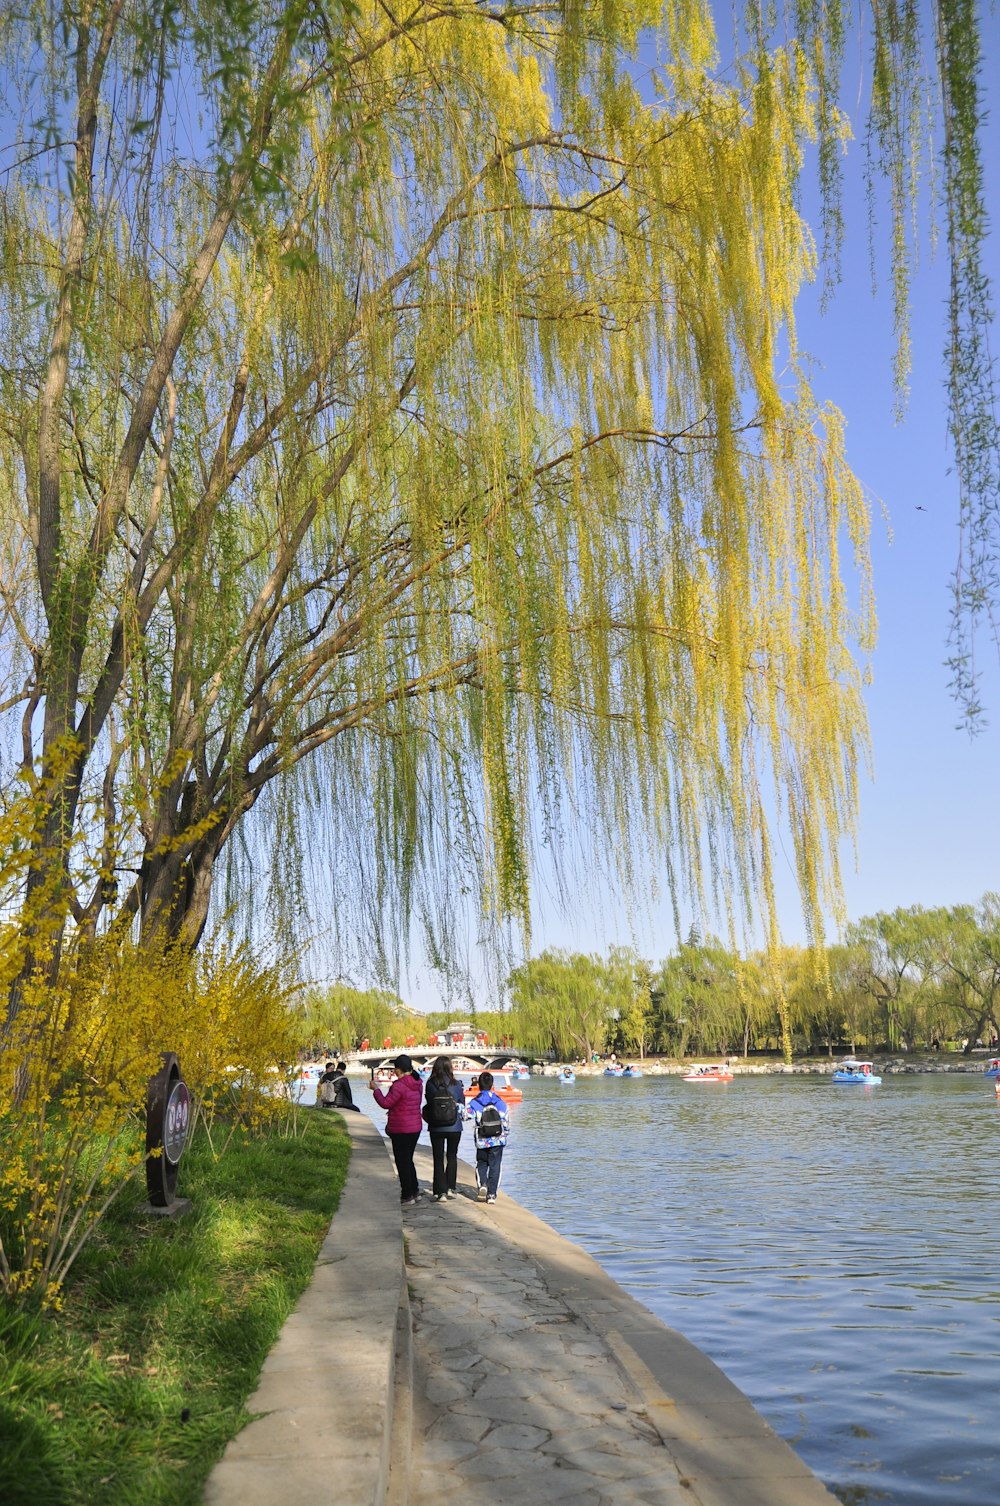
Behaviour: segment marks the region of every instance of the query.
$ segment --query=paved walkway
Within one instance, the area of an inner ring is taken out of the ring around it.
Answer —
[[[442,1489],[486,1493],[497,1506],[541,1506],[562,1501],[579,1506],[828,1506],[834,1499],[711,1362],[625,1294],[587,1255],[502,1194],[495,1207],[476,1203],[468,1182],[455,1200],[437,1204],[426,1198],[404,1218],[412,1333],[412,1406],[407,1470],[409,1506],[439,1506]]]
[[[457,1205],[436,1205],[407,1222],[408,1264],[414,1343],[414,1441],[410,1478],[411,1506],[439,1506],[443,1486],[473,1495],[484,1486],[491,1501],[540,1505],[572,1498],[573,1506],[690,1506],[691,1498],[665,1460],[662,1443],[625,1373],[608,1359],[604,1344],[547,1287],[537,1266],[489,1228],[486,1212],[463,1198]]]
[[[588,1254],[503,1194],[495,1206],[475,1203],[471,1167],[461,1164],[459,1197],[400,1210],[397,1180],[382,1137],[365,1115],[346,1115],[353,1151],[347,1184],[319,1256],[312,1282],[282,1330],[247,1405],[254,1419],[231,1441],[205,1487],[204,1506],[440,1506],[444,1498],[485,1500],[496,1506],[712,1506],[837,1506],[835,1500],[709,1359],[617,1286]],[[422,1186],[430,1187],[430,1152],[417,1151]]]

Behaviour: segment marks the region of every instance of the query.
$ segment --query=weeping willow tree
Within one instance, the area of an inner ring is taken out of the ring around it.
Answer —
[[[549,950],[524,962],[510,975],[509,984],[512,1006],[510,1018],[512,1032],[519,1048],[566,1058],[590,1060],[594,1052],[604,1050],[609,1037],[629,1011],[635,996],[634,973],[637,959],[625,949],[613,948],[608,958]]]
[[[796,338],[795,299],[820,257],[797,206],[801,175],[815,157],[824,191],[824,258],[839,242],[838,161],[849,131],[836,97],[849,13],[839,5],[755,14],[723,71],[708,8],[666,0],[562,0],[535,4],[354,0],[31,0],[0,18],[4,96],[0,324],[3,730],[6,783],[24,804],[20,976],[58,955],[59,940],[120,926],[199,940],[221,871],[260,895],[262,866],[294,912],[307,866],[329,862],[341,915],[389,952],[417,916],[433,949],[446,950],[454,912],[472,894],[485,921],[527,922],[536,850],[582,824],[626,884],[652,866],[673,890],[772,915],[772,822],[789,829],[807,916],[836,901],[838,844],[852,825],[866,733],[861,688],[873,631],[864,498],[846,460],[840,415],[813,400]],[[962,332],[976,296],[976,60],[960,52],[976,23],[961,0],[941,0],[948,230],[956,257],[954,411],[988,401]],[[922,127],[924,53],[912,8],[873,5],[872,165],[888,181],[896,228],[891,255],[902,332],[911,248],[907,227]],[[982,444],[964,472],[970,510],[991,479]]]

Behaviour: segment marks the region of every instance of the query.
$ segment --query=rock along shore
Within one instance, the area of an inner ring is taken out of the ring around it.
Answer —
[[[380,1133],[365,1115],[347,1115],[353,1157],[341,1204],[319,1255],[315,1275],[268,1357],[248,1409],[257,1416],[231,1443],[207,1482],[205,1506],[438,1506],[444,1492],[467,1491],[500,1506],[826,1506],[836,1500],[709,1359],[622,1290],[583,1250],[505,1196],[489,1207],[475,1201],[469,1168],[462,1166],[456,1200],[400,1209],[397,1180]],[[430,1186],[429,1152],[418,1152],[422,1184]]]
[[[968,1057],[955,1053],[901,1054],[891,1055],[875,1052],[873,1058],[881,1075],[918,1074],[964,1074],[981,1075],[991,1058],[991,1053],[980,1049],[975,1056]],[[845,1058],[846,1052],[837,1056],[801,1058],[789,1064],[777,1059],[759,1059],[731,1056],[726,1059],[734,1076],[797,1075],[830,1075]],[[679,1076],[689,1072],[696,1063],[694,1058],[682,1062],[669,1058],[631,1058],[621,1060],[641,1069],[644,1076]],[[577,1077],[603,1077],[606,1063],[572,1065]],[[562,1065],[555,1063],[531,1067],[532,1075],[557,1077]],[[368,1081],[368,1068],[348,1060],[348,1076]],[[709,1062],[723,1060],[706,1055],[700,1061]]]
[[[876,1052],[872,1058],[877,1064],[877,1070],[882,1075],[951,1073],[981,1075],[990,1060],[989,1053],[981,1052],[973,1058],[950,1053],[939,1056],[908,1055],[888,1055]],[[747,1076],[788,1075],[823,1076],[832,1074],[846,1057],[846,1052],[832,1058],[804,1058],[788,1063],[775,1059],[746,1059],[736,1056],[725,1058],[734,1077]],[[622,1058],[642,1070],[643,1076],[680,1076],[691,1071],[696,1062],[694,1058],[681,1062],[671,1059],[647,1058]],[[573,1064],[577,1077],[604,1077],[605,1063],[595,1064]],[[532,1069],[533,1074],[556,1077],[561,1067],[553,1065]],[[724,1058],[707,1055],[698,1060],[705,1063],[718,1062]]]

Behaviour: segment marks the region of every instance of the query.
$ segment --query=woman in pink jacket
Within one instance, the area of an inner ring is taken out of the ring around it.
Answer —
[[[413,1159],[422,1126],[422,1113],[423,1084],[419,1075],[414,1072],[411,1057],[402,1053],[394,1061],[395,1080],[384,1095],[377,1086],[372,1090],[375,1101],[389,1112],[386,1129],[391,1142],[401,1189],[402,1206],[411,1206],[420,1199],[420,1190]]]

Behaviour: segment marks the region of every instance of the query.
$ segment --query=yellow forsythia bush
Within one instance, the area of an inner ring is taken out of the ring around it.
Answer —
[[[148,1079],[159,1069],[162,1051],[176,1051],[193,1099],[193,1126],[202,1122],[210,1135],[222,1108],[227,1109],[226,1127],[253,1130],[289,1116],[280,1091],[283,1071],[292,1074],[295,1055],[295,1022],[277,966],[259,964],[246,949],[209,939],[197,954],[162,942],[140,947],[130,938],[104,937],[66,945],[56,983],[29,980],[0,1054],[0,1292],[14,1300],[35,1299],[54,1304],[73,1259],[116,1196],[145,1165],[144,1119]],[[0,967],[10,975],[21,954],[15,933],[0,934]]]

